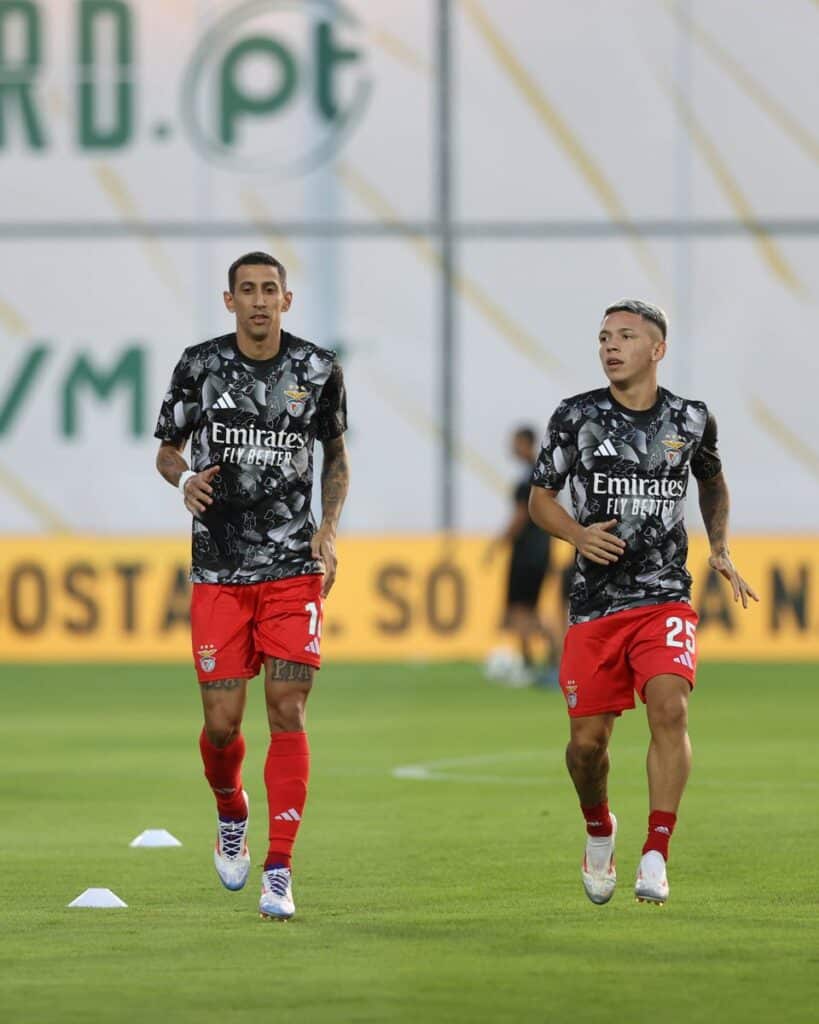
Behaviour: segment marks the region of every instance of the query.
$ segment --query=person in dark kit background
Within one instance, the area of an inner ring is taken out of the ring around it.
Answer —
[[[502,627],[515,633],[522,660],[522,672],[512,672],[509,681],[557,685],[556,665],[562,631],[539,613],[538,605],[542,587],[550,568],[551,538],[532,522],[528,509],[531,473],[538,454],[536,432],[528,425],[517,427],[512,436],[510,449],[525,469],[512,494],[513,510],[505,529],[492,540],[486,552],[486,563],[490,564],[500,547],[511,545]],[[538,665],[536,653],[540,641],[546,644],[546,658]]]

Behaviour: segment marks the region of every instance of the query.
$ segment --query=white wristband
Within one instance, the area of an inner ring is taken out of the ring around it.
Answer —
[[[189,479],[197,474],[193,471],[189,469],[184,471],[181,475],[179,479],[178,486],[179,490],[184,494],[185,485]]]

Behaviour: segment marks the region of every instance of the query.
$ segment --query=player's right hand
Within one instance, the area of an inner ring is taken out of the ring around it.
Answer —
[[[594,563],[604,565],[617,562],[626,549],[626,542],[610,532],[619,523],[615,518],[606,522],[596,523],[582,528],[575,546],[581,555]]]
[[[184,491],[184,505],[189,512],[198,515],[206,511],[207,507],[213,504],[213,489],[210,482],[220,471],[220,466],[213,466],[189,478],[185,484]]]

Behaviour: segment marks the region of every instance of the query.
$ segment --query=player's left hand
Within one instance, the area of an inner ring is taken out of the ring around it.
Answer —
[[[322,526],[314,534],[311,543],[311,552],[313,557],[323,561],[325,568],[322,589],[322,597],[326,597],[335,582],[337,566],[337,557],[335,547],[335,533],[330,527]]]
[[[735,602],[741,599],[743,608],[748,608],[748,596],[758,603],[759,597],[749,584],[741,577],[733,564],[727,551],[722,553],[710,555],[708,562],[710,567],[719,573],[731,583]]]

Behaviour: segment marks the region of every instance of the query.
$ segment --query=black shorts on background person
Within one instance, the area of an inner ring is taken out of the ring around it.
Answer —
[[[550,568],[551,538],[532,523],[528,510],[531,472],[536,458],[536,435],[530,427],[519,427],[512,436],[512,452],[526,467],[525,475],[513,490],[513,512],[505,529],[493,539],[487,550],[486,561],[490,563],[499,546],[511,544],[511,551],[507,576],[506,597],[502,627],[516,634],[521,661],[520,666],[510,666],[508,682],[556,685],[556,662],[560,633],[549,620],[544,620],[538,609],[542,586]],[[545,651],[539,662],[535,652],[539,639],[545,644]]]

